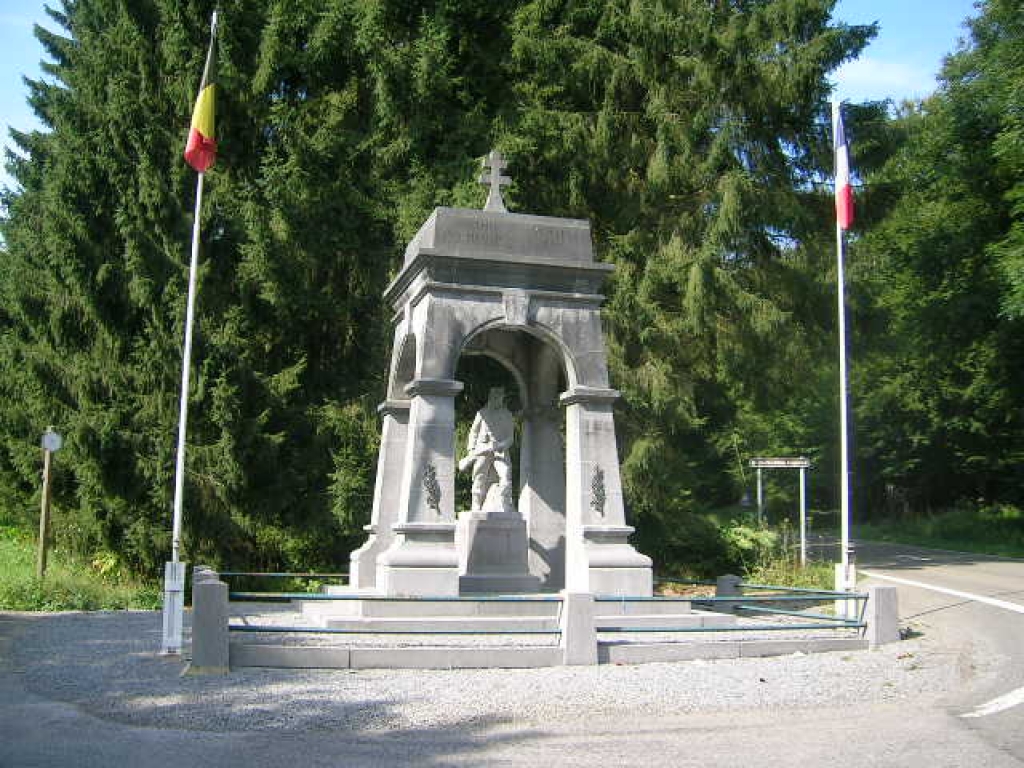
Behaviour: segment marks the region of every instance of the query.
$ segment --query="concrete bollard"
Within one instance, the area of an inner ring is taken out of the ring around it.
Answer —
[[[594,665],[598,663],[598,657],[595,604],[593,595],[589,593],[574,593],[563,591],[560,624],[561,633],[560,644],[563,654],[563,665]]]
[[[873,586],[868,588],[868,597],[865,615],[865,621],[867,625],[865,632],[871,648],[890,643],[896,642],[900,640],[897,587],[889,586]]]
[[[728,574],[717,577],[715,597],[738,597],[742,595],[742,591],[740,585],[742,581],[741,577],[731,574]],[[714,610],[723,613],[735,613],[735,606],[739,603],[728,602],[714,603]]]
[[[209,570],[194,574],[193,589],[192,642],[192,660],[185,673],[190,675],[213,674],[224,674],[229,672],[228,593],[228,585],[217,579],[215,572]]]

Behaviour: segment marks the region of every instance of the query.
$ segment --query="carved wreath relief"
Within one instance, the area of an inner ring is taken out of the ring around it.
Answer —
[[[435,468],[432,464],[427,464],[423,471],[422,484],[426,497],[426,506],[440,516],[440,505],[442,494]]]
[[[591,503],[591,507],[597,515],[603,517],[605,513],[606,494],[603,470],[599,467],[595,467],[591,485],[591,492],[592,496]]]

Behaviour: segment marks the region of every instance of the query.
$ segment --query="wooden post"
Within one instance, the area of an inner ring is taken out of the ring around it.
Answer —
[[[43,480],[37,562],[36,574],[39,579],[43,578],[47,563],[47,544],[50,510],[50,481],[52,452],[44,447],[44,457]]]

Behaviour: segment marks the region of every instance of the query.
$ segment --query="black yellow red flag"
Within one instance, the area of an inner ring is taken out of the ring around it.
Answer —
[[[202,79],[194,108],[184,156],[186,160],[196,171],[203,173],[213,166],[216,158],[217,144],[215,137],[216,52],[216,20],[211,28],[211,39]]]

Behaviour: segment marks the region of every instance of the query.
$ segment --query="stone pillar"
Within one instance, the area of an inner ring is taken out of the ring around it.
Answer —
[[[462,382],[446,379],[421,379],[408,384],[406,391],[411,398],[397,516],[392,527],[395,537],[389,548],[378,557],[377,587],[388,595],[423,595],[444,596],[457,595],[459,590],[458,560],[454,539],[454,398],[463,388]]]
[[[377,557],[389,548],[394,538],[393,528],[400,503],[410,405],[408,400],[387,400],[377,408],[382,415],[381,441],[379,451],[371,520],[365,529],[369,534],[367,541],[350,555],[349,584],[358,589],[372,589],[377,586],[376,577]]]
[[[576,386],[559,398],[566,411],[566,589],[571,592],[589,592],[596,595],[649,596],[653,591],[651,560],[634,549],[627,538],[635,530],[625,522],[612,404],[620,395],[612,389]]]
[[[562,591],[563,601],[560,616],[560,647],[563,653],[562,664],[567,665],[594,665],[598,663],[598,642],[596,628],[596,609],[593,595]]]
[[[528,527],[529,541],[529,572],[540,579],[542,590],[561,591],[565,583],[565,447],[562,432],[563,415],[558,406],[558,380],[561,364],[557,352],[548,345],[538,345],[530,361],[529,406],[523,415],[520,461],[520,485],[519,510]]]
[[[865,613],[866,635],[869,642],[869,647],[874,648],[885,644],[897,642],[901,639],[899,625],[898,598],[897,588],[890,586],[873,586],[868,589],[868,600]]]
[[[196,569],[193,581],[192,654],[186,673],[191,675],[222,674],[229,672],[228,589],[227,585],[218,579],[218,574],[212,571]]]
[[[716,581],[716,589],[715,596],[723,598],[733,598],[742,596],[742,587],[741,589],[742,578],[732,574],[727,574],[718,577]],[[714,604],[716,611],[722,613],[737,613],[736,608],[739,602],[728,601]]]

